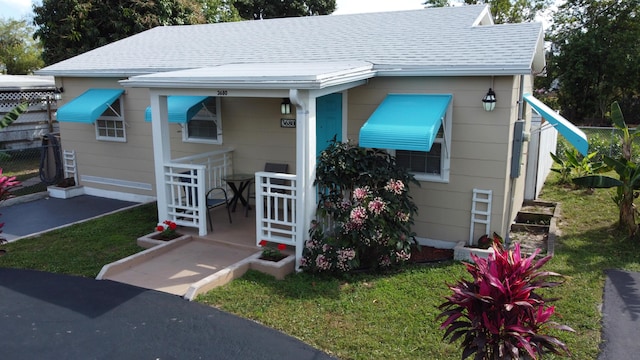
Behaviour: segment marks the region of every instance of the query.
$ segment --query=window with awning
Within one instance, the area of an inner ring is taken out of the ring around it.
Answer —
[[[183,125],[183,141],[188,142],[218,144],[222,144],[222,129],[219,110],[220,106],[220,100],[218,97],[198,96],[176,96],[167,96],[168,118],[169,123],[177,123]],[[145,114],[145,121],[151,122],[151,107],[147,107]]]
[[[365,147],[387,149],[395,155],[398,164],[405,167],[415,175],[418,180],[444,182],[448,181],[449,175],[451,124],[451,94],[389,94],[377,108],[360,130],[359,145]]]
[[[64,105],[58,109],[56,117],[59,122],[65,122],[94,123],[107,109],[112,108],[112,104],[123,94],[124,90],[120,89],[101,89],[93,88],[86,91],[82,94]],[[122,117],[122,114],[117,115]]]

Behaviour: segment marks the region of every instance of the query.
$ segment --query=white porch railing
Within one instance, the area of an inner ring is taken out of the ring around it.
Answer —
[[[232,173],[232,150],[220,150],[172,160],[164,165],[164,181],[167,194],[167,213],[170,221],[174,221],[177,225],[197,228],[201,237],[207,234],[207,218],[206,203],[204,197],[207,191],[214,187],[225,187],[223,177]]]
[[[297,185],[296,175],[291,174],[264,172],[258,172],[255,174],[256,214],[256,245],[259,245],[260,241],[264,240],[293,246],[297,245],[296,239],[297,223],[296,215]]]

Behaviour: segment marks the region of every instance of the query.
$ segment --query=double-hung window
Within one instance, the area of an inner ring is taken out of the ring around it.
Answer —
[[[222,123],[220,113],[220,97],[210,97],[202,103],[202,108],[190,119],[183,126],[183,141],[188,142],[214,144],[222,144]]]
[[[123,114],[123,109],[122,98],[118,97],[95,121],[96,137],[97,140],[121,142],[126,142],[126,126]]]
[[[449,182],[450,148],[450,139],[451,117],[447,111],[442,125],[439,130],[429,152],[408,150],[395,150],[396,163],[410,172],[413,173],[416,179],[421,181],[444,182]]]

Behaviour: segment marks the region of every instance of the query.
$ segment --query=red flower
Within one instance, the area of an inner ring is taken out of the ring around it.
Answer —
[[[261,240],[259,243],[260,246],[265,246],[267,245],[267,241],[265,240]]]
[[[286,249],[286,245],[284,244],[278,244],[277,248],[279,249],[277,250],[284,250]]]
[[[159,224],[156,228],[157,231],[164,231],[164,227],[160,225]]]

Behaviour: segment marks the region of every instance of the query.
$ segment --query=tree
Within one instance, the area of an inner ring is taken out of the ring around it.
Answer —
[[[620,99],[620,106],[625,113],[634,115],[628,121],[635,124],[640,118],[640,102],[637,95],[640,90],[640,24],[636,15],[640,13],[640,0],[568,0],[555,12],[550,38],[552,45],[548,69],[551,77],[560,79],[560,88],[558,99],[563,115],[577,123],[584,123],[583,119],[603,119],[608,110],[608,106],[615,99]]]
[[[71,57],[160,25],[177,25],[201,23],[206,22],[203,13],[204,4],[208,4],[207,10],[211,11],[210,3],[214,6],[224,3],[224,0],[211,1],[201,0],[158,0],[154,1],[134,0],[129,1],[121,0],[43,0],[41,6],[33,5],[34,23],[38,28],[34,34],[41,39],[44,46],[43,59],[46,64],[51,64]]]
[[[481,4],[489,4],[494,21],[499,24],[504,23],[517,23],[534,21],[536,15],[547,9],[553,2],[552,0],[425,0],[424,5],[428,7],[435,7],[452,6],[456,4],[472,5]]]
[[[40,57],[42,50],[41,43],[33,38],[34,28],[28,24],[26,20],[5,20],[0,18],[0,68],[3,64],[7,74],[20,75],[25,74],[29,74],[43,66],[43,62]]]
[[[253,19],[255,20],[273,18],[292,17],[305,16],[326,15],[332,13],[336,7],[336,0],[291,0],[287,1],[271,0],[234,0],[233,4],[243,19]]]

